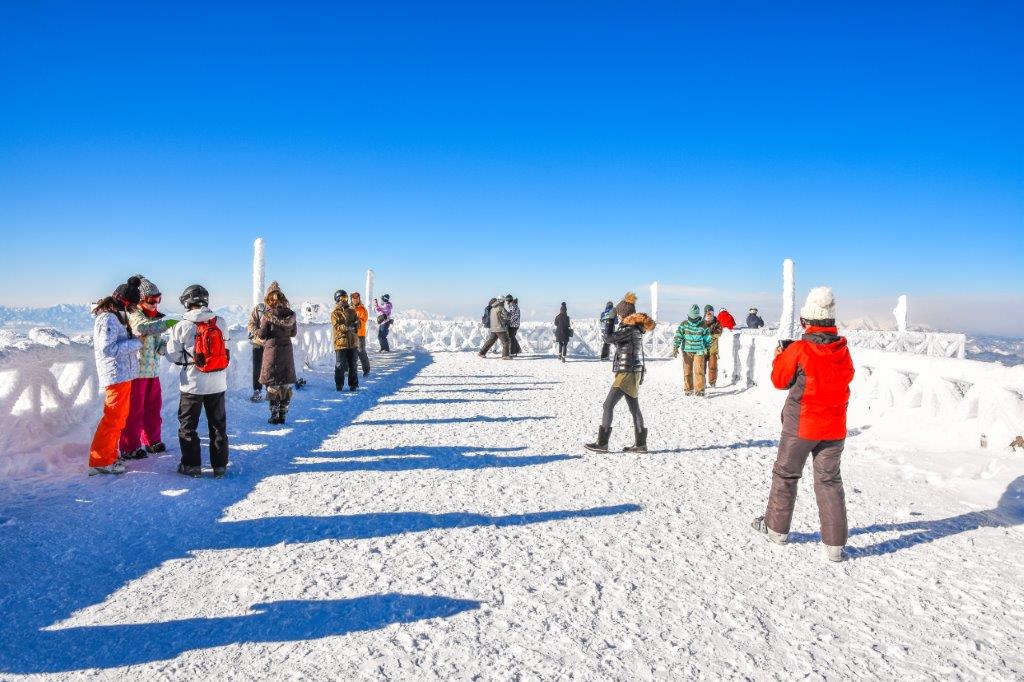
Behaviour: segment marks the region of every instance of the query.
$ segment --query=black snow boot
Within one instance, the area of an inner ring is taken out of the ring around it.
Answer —
[[[269,424],[278,424],[279,402],[275,400],[269,402],[270,410],[270,416],[268,420]]]
[[[588,443],[583,446],[587,449],[596,452],[608,452],[608,443],[612,429],[610,427],[606,429],[599,426],[599,430],[597,442],[593,443]]]
[[[632,446],[628,446],[624,448],[624,452],[647,453],[647,429],[645,428],[640,430],[635,430],[635,444]]]
[[[165,442],[160,441],[146,447],[147,451],[150,453],[164,453],[167,449]]]
[[[177,473],[190,477],[197,478],[202,475],[202,470],[201,466],[191,466],[180,463],[178,464]]]
[[[277,414],[277,424],[285,424],[286,420],[286,416],[288,409],[288,403],[283,402],[279,404]]]

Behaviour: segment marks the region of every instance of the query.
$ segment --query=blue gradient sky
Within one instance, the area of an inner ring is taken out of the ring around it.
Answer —
[[[580,315],[654,279],[673,285],[679,307],[699,296],[735,309],[753,302],[774,313],[783,257],[797,261],[799,290],[829,282],[840,296],[841,316],[885,313],[899,292],[921,302],[917,321],[968,330],[1024,334],[1024,69],[1021,3],[621,3],[556,3],[276,4],[4,3],[0,19],[0,228],[5,236],[0,277],[0,305],[30,305],[93,300],[138,270],[171,292],[197,280],[213,289],[215,304],[247,300],[252,238],[267,238],[269,271],[294,298],[327,298],[336,287],[357,288],[368,266],[400,305],[449,314],[474,314],[490,294],[513,290],[541,318],[566,299]]]

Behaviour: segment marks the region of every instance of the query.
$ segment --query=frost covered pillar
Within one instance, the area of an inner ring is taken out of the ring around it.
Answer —
[[[650,285],[651,305],[651,318],[656,321],[658,320],[658,298],[659,286],[657,280]]]
[[[901,335],[907,331],[908,313],[907,295],[900,295],[896,306],[893,311],[893,313],[896,319],[897,330]]]
[[[778,339],[791,339],[798,338],[799,332],[796,316],[796,300],[794,270],[794,262],[787,258],[783,264],[783,291],[782,310],[778,332]]]
[[[254,242],[253,271],[252,282],[252,307],[257,307],[262,301],[265,288],[265,263],[264,238],[257,238]]]
[[[372,305],[373,297],[374,273],[373,269],[368,269],[366,273],[365,286],[365,304],[368,308]],[[375,314],[370,315],[370,319],[375,319]]]

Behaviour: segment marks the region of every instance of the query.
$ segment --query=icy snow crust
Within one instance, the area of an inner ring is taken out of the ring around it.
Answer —
[[[821,561],[812,490],[802,481],[790,547],[773,546],[749,530],[750,519],[763,510],[778,433],[778,393],[728,388],[705,400],[681,398],[678,363],[654,360],[640,397],[651,433],[648,456],[583,454],[580,442],[595,435],[601,401],[612,379],[608,364],[537,357],[505,362],[459,353],[406,352],[380,358],[361,393],[336,393],[327,372],[312,373],[284,428],[266,425],[266,407],[233,397],[228,407],[232,457],[228,478],[191,480],[172,473],[177,451],[131,465],[127,476],[65,479],[6,491],[0,499],[0,677],[155,679],[613,679],[1019,679],[1024,672],[1024,534],[1024,458],[1009,453],[921,448],[904,434],[854,425],[844,463],[851,527],[851,561],[837,565]],[[613,447],[631,442],[624,408],[614,422]]]

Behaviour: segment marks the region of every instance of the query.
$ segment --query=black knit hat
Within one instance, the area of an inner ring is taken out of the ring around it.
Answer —
[[[112,298],[117,302],[123,306],[129,305],[138,305],[141,300],[141,295],[140,291],[141,279],[137,276],[133,276],[128,279],[126,283],[119,285],[112,294]]]

